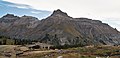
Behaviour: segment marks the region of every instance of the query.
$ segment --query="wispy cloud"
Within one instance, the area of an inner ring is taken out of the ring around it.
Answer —
[[[42,13],[41,12],[35,11],[31,11],[31,13],[38,14]]]
[[[33,9],[30,5],[22,4],[9,2],[1,0],[0,1],[0,17],[8,13],[13,14],[20,16],[27,15],[36,17],[40,19],[45,18],[52,13],[50,11],[42,10]]]
[[[9,4],[8,6],[20,8],[27,9],[31,8],[31,6],[22,4],[10,4],[12,5]]]
[[[0,1],[2,5],[6,5],[12,7],[14,7],[26,9],[32,8],[30,5],[22,4],[13,3],[2,0],[3,1]]]

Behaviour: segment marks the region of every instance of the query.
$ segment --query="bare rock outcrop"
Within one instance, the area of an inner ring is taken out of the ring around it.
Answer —
[[[24,16],[20,17],[12,15],[13,14],[8,14],[0,18],[0,35],[8,36],[12,38],[23,39],[28,39],[37,40],[41,42],[57,45],[66,45],[64,44],[74,45],[78,44],[91,45],[103,44],[108,45],[119,45],[120,43],[120,32],[110,26],[109,25],[98,20],[94,20],[87,18],[73,18],[67,15],[67,13],[63,12],[62,11],[58,9],[53,12],[53,14],[45,19],[39,20],[37,18],[29,16]]]

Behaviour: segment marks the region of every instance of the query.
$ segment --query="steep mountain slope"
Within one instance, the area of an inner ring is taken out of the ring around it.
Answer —
[[[23,39],[28,39],[37,40],[41,42],[57,45],[62,45],[67,44],[71,45],[82,44],[86,45],[95,44],[106,44],[111,45],[120,44],[120,32],[113,28],[109,26],[109,25],[98,20],[94,20],[86,18],[73,18],[67,15],[67,13],[63,12],[62,11],[58,9],[59,10],[55,10],[52,15],[45,19],[41,20],[41,21],[34,17],[28,16],[24,16],[20,17],[12,15],[13,14],[8,14],[0,18],[0,35],[8,36],[12,38]]]

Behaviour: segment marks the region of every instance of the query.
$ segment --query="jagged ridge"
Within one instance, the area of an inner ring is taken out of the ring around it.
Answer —
[[[28,39],[37,40],[41,42],[57,45],[62,45],[67,44],[71,45],[80,44],[88,45],[97,44],[103,44],[116,45],[120,44],[120,32],[115,29],[109,26],[109,25],[98,20],[94,20],[86,18],[73,18],[67,15],[67,13],[63,12],[60,10],[55,10],[52,15],[45,19],[41,20],[41,21],[34,17],[28,16],[24,16],[20,17],[12,15],[13,14],[8,14],[0,18],[0,35],[8,36],[12,38],[23,39]]]

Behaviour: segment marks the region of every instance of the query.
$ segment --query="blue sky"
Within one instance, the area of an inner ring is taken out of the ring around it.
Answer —
[[[0,0],[0,17],[1,17],[8,13],[10,14],[14,14],[20,16],[27,15],[36,17],[40,19],[43,18],[45,18],[52,13],[52,12],[44,10],[42,10],[32,9],[31,6],[23,4],[17,4],[5,1]],[[18,7],[17,8],[17,6],[18,6]]]
[[[114,28],[117,28],[120,32],[120,22],[119,24],[120,20],[120,0],[0,0],[0,17],[1,17],[6,14],[8,13],[13,14],[20,16],[27,15],[36,17],[40,19],[48,17],[54,10],[59,9],[60,9],[65,12],[69,14],[68,15],[75,18],[84,17],[90,18],[93,19],[100,20],[105,23],[107,23]]]

